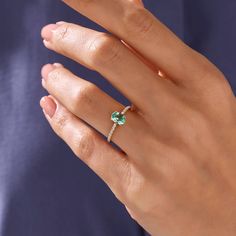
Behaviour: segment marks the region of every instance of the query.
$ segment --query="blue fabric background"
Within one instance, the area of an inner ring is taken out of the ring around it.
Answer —
[[[61,20],[70,21],[94,28],[99,29],[95,24],[82,17],[66,6],[60,1],[38,0],[25,0],[17,1],[1,0],[0,9],[0,148],[0,236],[99,236],[119,236],[123,235],[132,236],[144,235],[143,230],[129,217],[124,208],[115,198],[106,186],[98,177],[73,155],[69,148],[52,132],[42,113],[38,104],[40,99],[45,93],[41,86],[40,67],[47,62],[61,62],[77,74],[95,83],[121,102],[126,103],[125,99],[102,78],[98,75],[68,60],[45,49],[42,44],[40,36],[40,30],[43,25]],[[156,16],[164,22],[188,44],[205,55],[224,72],[232,86],[236,91],[236,65],[236,49],[235,45],[236,39],[236,0],[146,0],[145,4]]]

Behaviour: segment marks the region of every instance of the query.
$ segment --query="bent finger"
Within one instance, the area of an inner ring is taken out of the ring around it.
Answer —
[[[125,155],[108,144],[97,132],[75,116],[59,103],[56,99],[51,96],[46,96],[41,99],[40,104],[43,109],[45,116],[55,133],[66,142],[75,154],[78,157],[94,171],[99,177],[103,179],[119,199],[122,200],[122,196],[126,185],[130,166],[128,159]]]
[[[99,132],[107,137],[112,127],[113,123],[110,119],[112,111],[123,111],[124,106],[108,95],[94,84],[76,76],[64,67],[48,64],[42,68],[43,83],[43,87],[67,109],[75,115],[87,123]],[[136,145],[139,141],[140,137],[148,137],[148,129],[146,123],[139,114],[134,111],[129,111],[126,115],[127,120],[123,126],[117,127],[111,140],[122,149],[128,155],[136,156],[138,151]]]
[[[195,85],[201,82],[205,82],[207,71],[215,71],[216,67],[212,64],[203,56],[188,46],[150,12],[134,0],[126,1],[128,0],[103,0],[97,1],[77,0],[62,0],[67,4],[79,12],[105,28],[110,32],[114,33],[117,37],[123,40],[131,46],[158,68],[165,73],[173,80],[178,83],[194,84]],[[200,80],[204,77],[204,81]]]
[[[118,39],[108,34],[99,32],[82,27],[78,25],[66,23],[63,23],[59,25],[49,25],[43,28],[42,33],[43,38],[48,39],[45,42],[45,46],[50,49],[62,54],[86,66],[99,72],[133,103],[138,109],[143,111],[143,113],[152,110],[153,106],[157,105],[161,106],[161,102],[159,98],[165,99],[172,93],[171,89],[173,89],[170,84],[146,65]]]

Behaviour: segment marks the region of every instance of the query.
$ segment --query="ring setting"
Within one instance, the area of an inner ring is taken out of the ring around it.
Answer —
[[[116,112],[113,112],[111,116],[111,120],[115,123],[116,123],[121,126],[122,125],[124,125],[126,121],[126,116],[120,112],[114,111]]]
[[[107,138],[107,141],[110,142],[114,132],[118,125],[119,126],[123,126],[126,122],[126,118],[125,113],[132,108],[130,107],[132,106],[128,106],[124,108],[123,111],[119,112],[118,111],[114,111],[111,115],[111,119],[114,123],[111,129]]]

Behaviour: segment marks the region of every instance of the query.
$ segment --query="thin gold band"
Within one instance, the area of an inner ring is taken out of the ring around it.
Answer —
[[[107,140],[109,142],[111,142],[112,137],[118,125],[119,125],[118,122],[115,122],[113,121],[114,123],[108,135]],[[130,109],[131,109],[131,106],[126,106],[120,114],[125,118],[123,119],[127,119],[125,117],[126,112]],[[125,120],[124,124],[121,125],[124,125],[126,121],[127,120]],[[110,119],[113,120],[112,118]]]

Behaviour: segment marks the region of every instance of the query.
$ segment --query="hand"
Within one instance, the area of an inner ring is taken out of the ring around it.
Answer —
[[[70,146],[74,153],[99,175],[107,184],[116,196],[126,207],[132,217],[152,235],[175,236],[187,235],[200,236],[236,235],[236,113],[235,98],[227,81],[219,70],[204,57],[186,45],[161,23],[137,1],[117,0],[90,1],[86,0],[65,0],[66,3],[110,31],[112,35],[95,31],[73,24],[62,22],[46,26],[42,31],[45,46],[78,62],[89,68],[99,72],[134,104],[135,109],[126,113],[126,125],[117,128],[111,140],[120,147],[122,151],[111,146],[98,132],[107,136],[113,123],[110,119],[111,112],[123,110],[123,106],[94,85],[74,75],[60,64],[47,65],[42,69],[43,87],[51,94],[41,100],[41,105],[48,121],[55,132]]]

